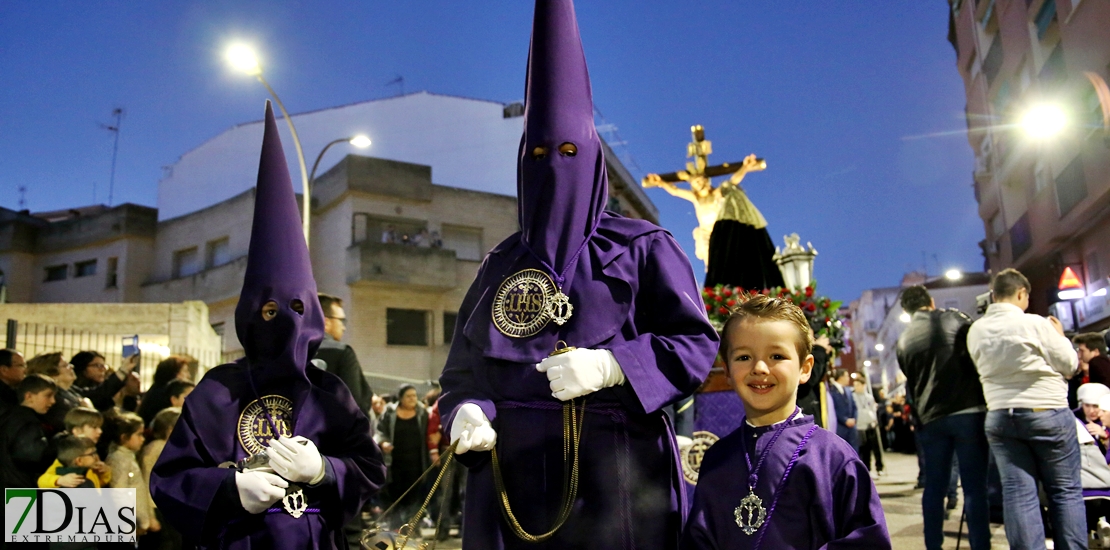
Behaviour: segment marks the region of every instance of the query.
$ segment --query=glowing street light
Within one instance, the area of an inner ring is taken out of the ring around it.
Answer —
[[[866,367],[870,367],[872,364],[873,363],[869,360],[865,360],[864,362],[864,366]]]
[[[310,245],[309,238],[310,234],[311,198],[308,173],[301,144],[296,130],[292,120],[279,97],[263,76],[261,66],[253,49],[245,44],[232,44],[226,52],[225,56],[229,64],[235,69],[248,75],[256,77],[258,81],[264,85],[278,106],[290,130],[297,153],[301,174],[303,194],[302,217],[303,229],[306,245]]]
[[[910,314],[906,312],[902,312],[899,317],[899,320],[904,323],[908,323],[911,322],[911,318]]]
[[[321,150],[314,163],[308,180],[310,186],[314,186],[315,180],[315,173],[322,158],[328,149],[335,144],[346,142],[358,148],[368,148],[371,144],[370,138],[364,135],[358,135],[356,136],[337,139],[330,142]]]
[[[881,343],[877,343],[874,347],[875,350],[880,352],[884,350],[885,346]]]
[[[945,274],[946,279],[953,281],[962,279],[963,274],[960,270],[956,269],[948,269]]]
[[[1051,104],[1040,104],[1032,107],[1021,118],[1020,125],[1029,137],[1037,139],[1049,139],[1059,134],[1068,124],[1067,116],[1059,106]]]

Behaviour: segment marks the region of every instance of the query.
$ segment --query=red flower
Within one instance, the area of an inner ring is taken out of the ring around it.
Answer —
[[[732,296],[733,292],[728,288],[725,288],[722,293],[722,296],[727,298],[728,297]]]
[[[807,303],[805,306],[805,309],[811,312],[815,312],[816,308],[815,304],[811,303]]]
[[[732,299],[729,299],[726,303],[727,306],[730,307],[730,308],[735,306],[736,304],[736,300]]]
[[[706,304],[705,307],[707,312],[712,312],[713,308],[714,307],[710,304]]]
[[[729,313],[728,309],[724,307],[720,307],[719,310],[718,310],[721,315],[726,315]]]
[[[805,295],[808,299],[808,297],[812,297],[814,293],[814,288],[811,286],[807,286],[805,289]]]
[[[822,301],[822,308],[829,308],[831,304],[829,300],[827,299]]]

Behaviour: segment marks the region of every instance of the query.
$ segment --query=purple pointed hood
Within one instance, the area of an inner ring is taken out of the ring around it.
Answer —
[[[303,235],[300,215],[271,105],[267,100],[264,134],[256,190],[254,215],[244,283],[235,313],[236,332],[244,349],[251,378],[260,393],[281,393],[293,399],[295,406],[309,387],[305,370],[323,338],[324,316],[319,303],[308,250]],[[276,316],[269,320],[263,320],[262,308],[270,300],[278,305]],[[297,313],[298,301],[304,313]]]
[[[607,177],[601,141],[594,126],[592,92],[572,0],[537,0],[529,56],[525,97],[524,132],[519,153],[518,176],[518,210],[523,242],[541,259],[560,272],[567,268],[567,263],[596,227],[607,201]],[[568,142],[578,150],[574,156],[566,155],[559,149]],[[546,148],[546,156],[535,156],[536,147]]]

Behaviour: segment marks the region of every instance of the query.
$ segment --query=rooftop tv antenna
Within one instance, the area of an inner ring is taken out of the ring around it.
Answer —
[[[108,200],[108,206],[112,206],[114,190],[114,180],[116,168],[116,162],[118,150],[118,144],[121,122],[124,111],[122,107],[117,107],[112,112],[112,116],[116,117],[114,124],[101,124],[102,128],[115,134],[112,156],[110,176]],[[96,192],[94,183],[94,203]]]

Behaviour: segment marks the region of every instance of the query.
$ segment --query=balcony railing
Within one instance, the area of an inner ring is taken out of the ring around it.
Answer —
[[[442,289],[452,289],[458,286],[456,251],[447,249],[419,247],[394,243],[381,243],[369,241],[348,247],[347,281],[349,285],[360,282],[401,284]]]

